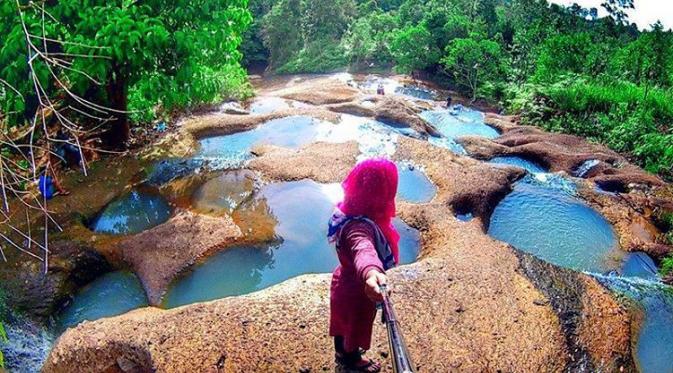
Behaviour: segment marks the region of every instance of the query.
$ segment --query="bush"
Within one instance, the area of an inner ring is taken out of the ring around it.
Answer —
[[[277,73],[308,73],[331,72],[345,68],[349,63],[342,47],[338,44],[327,42],[315,42],[304,48],[300,51],[286,63],[277,69]]]
[[[524,122],[540,126],[548,130],[579,135],[604,144],[614,150],[630,156],[632,160],[650,172],[657,173],[666,178],[673,178],[673,134],[672,129],[657,123],[671,123],[673,119],[673,92],[669,89],[641,87],[629,82],[621,82],[605,83],[598,79],[591,81],[575,75],[570,75],[553,84],[528,84],[522,87],[508,88],[506,94],[509,111],[522,111]]]

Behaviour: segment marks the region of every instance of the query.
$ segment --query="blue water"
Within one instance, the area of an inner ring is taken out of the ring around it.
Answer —
[[[422,87],[416,86],[406,85],[404,86],[400,86],[395,89],[395,93],[413,97],[424,100],[434,100],[437,94],[431,90]]]
[[[461,214],[456,214],[455,217],[459,220],[463,222],[468,222],[472,220],[473,220],[474,217],[472,213],[465,213]]]
[[[512,156],[501,156],[492,158],[489,162],[490,163],[498,165],[506,165],[513,166],[525,169],[528,172],[533,174],[538,173],[544,173],[548,171],[545,168],[538,164],[534,162],[520,157]]]
[[[198,172],[203,169],[211,169],[210,164],[207,160],[200,158],[169,158],[157,162],[149,169],[147,179],[147,184],[154,186],[161,186],[175,179],[185,177]]]
[[[479,136],[492,139],[500,135],[496,129],[485,124],[483,115],[480,111],[464,108],[456,111],[441,109],[426,111],[420,114],[421,117],[436,128],[441,133],[442,137],[430,137],[428,141],[434,145],[446,148],[457,154],[466,154],[464,148],[455,140],[464,136]]]
[[[274,231],[283,242],[274,245],[257,247],[240,247],[226,250],[212,257],[175,283],[166,295],[165,306],[171,307],[248,293],[265,288],[301,274],[312,273],[329,273],[339,264],[334,249],[326,242],[327,222],[332,212],[334,204],[341,198],[341,191],[338,184],[325,185],[305,180],[294,182],[270,184],[262,189],[256,203],[267,206],[278,222]],[[420,247],[420,234],[397,219],[395,223],[402,237],[400,259],[403,264],[415,261]]]
[[[168,220],[173,210],[165,199],[155,191],[147,189],[134,189],[128,193],[114,200],[106,206],[94,220],[90,227],[95,232],[118,235],[135,234],[156,226]]]
[[[593,275],[603,284],[615,292],[622,294],[635,301],[641,306],[644,312],[644,319],[638,334],[635,355],[639,371],[643,373],[673,373],[673,288],[654,281],[638,278],[628,278],[612,276]]]
[[[429,202],[436,195],[437,189],[428,178],[423,171],[411,164],[407,163],[400,163],[398,166],[399,181],[398,188],[398,197],[408,202],[419,203]]]
[[[582,163],[577,169],[574,173],[576,177],[583,178],[596,166],[601,163],[600,162],[600,161],[595,159],[591,159]]]
[[[597,212],[576,198],[548,187],[524,182],[515,184],[514,190],[495,208],[491,218],[488,234],[497,239],[511,244],[519,249],[533,254],[544,260],[560,266],[582,271],[603,272],[615,269],[617,265],[611,256],[619,251],[615,234],[609,223]]]
[[[241,165],[252,156],[251,150],[255,145],[267,144],[291,148],[297,148],[314,140],[318,133],[318,121],[310,117],[302,116],[292,116],[269,121],[252,130],[221,136],[208,137],[200,140],[200,148],[196,158],[214,158],[231,160],[231,165]]]
[[[7,342],[0,341],[0,349],[4,355],[6,372],[19,373],[32,373],[40,371],[44,362],[48,356],[55,338],[53,334],[41,325],[30,321],[21,317],[15,317],[15,315],[10,315],[8,320],[4,320],[3,324],[7,335]],[[0,367],[0,371],[4,371]]]
[[[256,182],[254,173],[248,170],[237,170],[225,172],[207,181],[198,188],[196,190],[192,196],[192,207],[199,212],[206,213],[226,213],[230,214],[242,203],[251,196],[256,186]]]
[[[659,277],[657,267],[652,258],[644,252],[634,252],[632,253],[627,253],[623,261],[623,265],[620,272],[622,277],[636,277],[654,281],[658,281]]]
[[[85,320],[92,320],[119,315],[134,309],[147,306],[148,302],[143,288],[140,282],[134,274],[124,271],[116,271],[104,275],[81,289],[74,297],[72,301],[58,316],[57,320],[58,328],[62,331],[69,327],[73,327]]]
[[[443,136],[454,139],[464,136],[479,136],[492,139],[500,135],[498,131],[494,128],[485,124],[483,115],[480,111],[464,108],[453,115],[450,110],[441,109],[424,112],[420,114],[422,118],[426,120],[433,125]]]

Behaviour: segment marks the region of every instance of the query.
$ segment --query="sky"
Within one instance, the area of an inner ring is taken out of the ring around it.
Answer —
[[[665,29],[669,29],[673,28],[673,0],[634,0],[635,10],[629,10],[629,21],[634,22],[642,29],[649,29],[649,26],[659,20],[663,23]],[[603,16],[607,14],[600,5],[604,0],[550,0],[551,2],[564,5],[571,5],[575,2],[585,8],[589,8],[596,7],[599,11],[599,16]]]

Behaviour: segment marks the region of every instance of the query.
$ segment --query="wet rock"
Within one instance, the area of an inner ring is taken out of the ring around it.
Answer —
[[[110,270],[110,266],[106,260],[92,248],[69,241],[56,241],[49,246],[52,252],[48,271],[45,273],[42,263],[32,260],[19,260],[15,265],[6,265],[0,266],[0,275],[2,286],[6,293],[12,295],[7,298],[8,305],[14,310],[43,319],[50,317],[66,301],[75,290]]]
[[[274,93],[281,97],[308,103],[315,105],[321,105],[338,103],[352,101],[360,94],[360,91],[339,80],[331,78],[319,78],[303,82],[280,90]]]
[[[158,305],[168,286],[179,273],[194,263],[198,259],[211,254],[219,249],[224,249],[241,237],[242,233],[230,217],[224,216],[218,218],[199,215],[188,212],[182,212],[167,222],[154,228],[123,240],[116,247],[121,251],[123,258],[133,269],[140,279],[147,293],[150,304]]]

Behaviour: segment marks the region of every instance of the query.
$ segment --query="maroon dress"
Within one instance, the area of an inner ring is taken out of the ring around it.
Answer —
[[[374,269],[384,273],[383,265],[378,257],[375,247],[375,230],[370,224],[360,221],[354,221],[346,225],[342,230],[337,249],[337,253],[340,264],[333,273],[330,295],[330,336],[340,336],[344,338],[344,347],[347,352],[353,352],[360,348],[369,350],[371,341],[372,327],[376,313],[376,304],[368,298],[364,290],[365,286],[365,277],[369,270]]]

